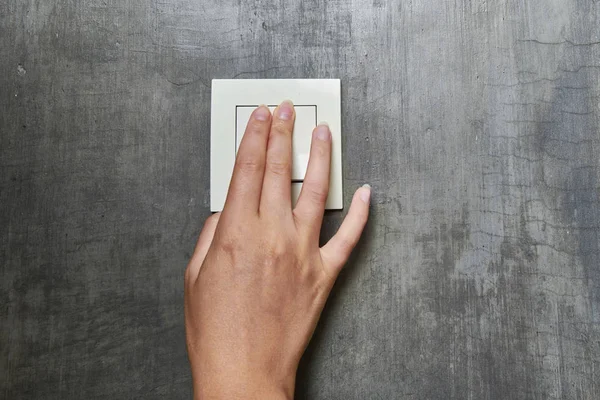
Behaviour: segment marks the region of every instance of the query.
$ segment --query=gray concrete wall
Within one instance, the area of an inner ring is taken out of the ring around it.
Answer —
[[[600,391],[600,2],[596,0],[405,0],[296,0],[44,1],[3,0],[0,7],[0,395],[1,399],[69,399],[190,398],[191,388],[184,342],[182,276],[203,219],[209,214],[209,152],[210,90],[211,78],[341,78],[343,86],[344,181],[346,201],[356,187],[366,182],[374,187],[372,217],[358,250],[338,281],[299,373],[297,399],[599,399]],[[344,215],[333,212],[326,217],[324,238],[331,236]]]

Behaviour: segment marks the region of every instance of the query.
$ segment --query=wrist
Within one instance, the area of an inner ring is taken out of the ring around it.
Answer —
[[[294,394],[295,378],[288,382],[279,382],[274,379],[264,379],[247,376],[243,374],[231,374],[223,375],[219,374],[216,378],[205,376],[198,379],[194,377],[193,387],[195,400],[250,400],[254,399],[261,400],[293,400]]]
[[[200,388],[194,385],[194,400],[249,400],[253,399],[268,400],[293,400],[293,390],[289,391],[280,388],[258,387],[256,385],[250,386],[246,386],[242,385],[233,387],[221,388]]]

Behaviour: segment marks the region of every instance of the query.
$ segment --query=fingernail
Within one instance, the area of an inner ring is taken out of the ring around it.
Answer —
[[[321,124],[316,128],[315,133],[315,138],[320,139],[318,140],[326,141],[330,140],[331,136],[331,133],[329,127],[325,124]]]
[[[368,184],[366,184],[362,186],[363,189],[367,189],[366,190],[362,190],[360,194],[360,197],[363,202],[368,204],[370,200],[371,194],[371,186]]]
[[[269,118],[270,114],[270,111],[266,106],[262,105],[254,111],[254,118],[257,120],[261,121],[265,121]]]
[[[292,118],[294,111],[294,107],[292,102],[288,100],[284,100],[277,109],[277,115],[279,119],[285,120],[289,120]]]

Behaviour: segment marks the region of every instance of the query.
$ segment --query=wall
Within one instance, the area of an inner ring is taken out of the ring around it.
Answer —
[[[600,399],[600,104],[600,3],[596,0],[403,0],[267,0],[75,1],[8,0],[0,3],[0,396],[9,399],[190,398],[191,388],[184,342],[182,296],[183,272],[209,205],[209,157],[210,87],[212,78],[341,78],[343,87],[344,181],[347,202],[355,188],[366,182],[374,187],[372,214],[364,239],[337,283],[298,375],[298,399]],[[331,212],[326,218],[323,238],[331,237],[344,214]]]

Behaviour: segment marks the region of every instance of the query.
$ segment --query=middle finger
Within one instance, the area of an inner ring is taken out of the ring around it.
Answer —
[[[289,212],[291,213],[291,178],[292,156],[292,135],[295,118],[294,106],[291,102],[286,100],[274,111],[272,124],[267,148],[266,165],[261,198],[261,211],[265,211],[271,213],[275,212],[279,214]]]

